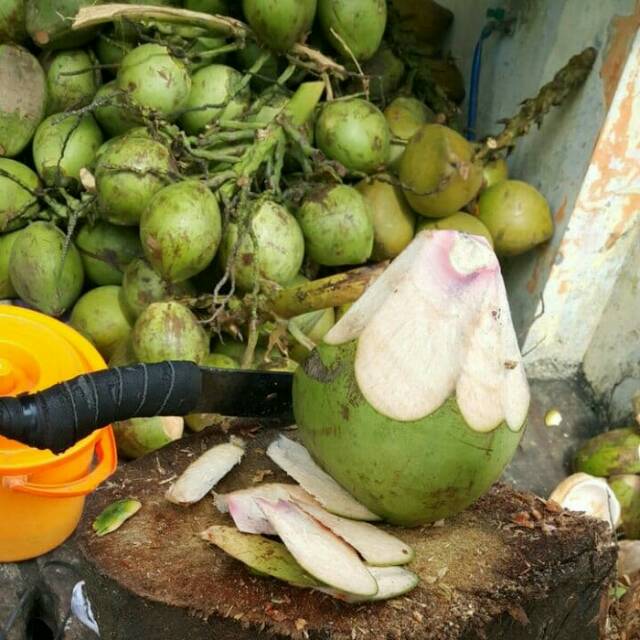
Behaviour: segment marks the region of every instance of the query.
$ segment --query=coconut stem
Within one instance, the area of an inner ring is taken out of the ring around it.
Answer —
[[[501,121],[505,126],[504,130],[496,137],[487,137],[479,146],[476,155],[477,160],[489,161],[498,152],[502,150],[508,150],[514,147],[518,138],[527,134],[534,124],[540,127],[545,115],[555,106],[560,106],[571,94],[575,90],[583,84],[591,71],[597,55],[596,49],[590,47],[572,57],[569,61],[555,76],[552,81],[543,86],[536,97],[528,99],[523,102],[519,111],[514,117]]]

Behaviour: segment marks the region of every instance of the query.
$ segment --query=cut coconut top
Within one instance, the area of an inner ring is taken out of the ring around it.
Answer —
[[[570,476],[560,483],[552,493],[549,499],[556,502],[569,511],[582,512],[592,517],[606,521],[613,529],[620,525],[621,517],[621,506],[616,496],[605,479],[592,476],[585,473],[577,473]]]
[[[478,432],[492,431],[504,421],[514,431],[520,430],[525,422],[529,404],[529,390],[497,257],[485,239],[449,230],[425,230],[420,233],[323,338],[328,345],[340,345],[358,338],[355,366],[356,379],[363,396],[380,413],[399,421],[418,420],[434,412],[455,392],[458,405],[468,425]]]

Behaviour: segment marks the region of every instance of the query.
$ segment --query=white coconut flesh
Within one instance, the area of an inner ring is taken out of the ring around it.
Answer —
[[[385,600],[401,596],[407,593],[416,587],[419,581],[419,577],[414,573],[404,568],[395,566],[387,567],[369,566],[369,570],[377,582],[378,587],[378,591],[374,596],[366,598],[362,598],[338,591],[334,589],[321,587],[316,587],[316,590],[320,591],[340,600],[350,603],[368,602]]]
[[[327,510],[337,515],[356,520],[381,520],[378,516],[356,500],[330,476],[315,463],[306,448],[284,436],[281,436],[267,448],[267,456],[297,482]]]
[[[286,547],[302,568],[319,581],[337,590],[358,596],[369,598],[378,593],[378,585],[372,574],[352,548],[296,505],[285,500],[274,501],[258,498],[257,502]]]
[[[520,430],[525,422],[529,404],[529,390],[497,257],[485,239],[450,230],[425,230],[419,234],[325,336],[324,341],[330,345],[340,345],[357,339],[355,374],[358,385],[367,402],[380,413],[400,422],[418,420],[436,411],[454,393],[461,412],[469,427],[480,432],[489,432],[504,422],[514,431]]]
[[[165,495],[167,500],[176,504],[186,505],[196,503],[208,494],[222,478],[226,476],[240,461],[244,454],[244,448],[239,440],[235,438],[235,441],[216,446],[210,449],[192,463],[188,467],[178,479],[168,490]]]
[[[556,502],[569,511],[581,512],[591,517],[606,521],[612,528],[616,528],[621,523],[621,506],[615,494],[611,489],[605,479],[596,477],[583,473],[576,473],[567,478],[559,484],[550,496],[550,499]]]

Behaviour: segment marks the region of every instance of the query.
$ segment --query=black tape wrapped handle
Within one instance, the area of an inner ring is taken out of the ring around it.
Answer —
[[[39,449],[49,449],[55,453],[62,452],[97,429],[116,421],[139,417],[187,415],[197,406],[202,388],[202,375],[199,367],[192,362],[169,361],[156,364],[143,364],[111,369],[77,377],[32,395],[0,398],[0,435]]]

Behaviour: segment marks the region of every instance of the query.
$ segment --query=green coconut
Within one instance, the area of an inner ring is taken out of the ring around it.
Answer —
[[[7,299],[14,298],[18,295],[11,282],[10,275],[9,266],[12,249],[20,231],[0,235],[0,299]]]
[[[311,29],[316,12],[317,0],[243,0],[242,5],[244,14],[249,24],[260,40],[265,46],[274,50],[284,52],[288,50],[297,42],[301,41]]]
[[[190,94],[184,106],[184,112],[180,119],[180,123],[187,132],[194,134],[201,132],[208,124],[221,119],[233,120],[239,118],[249,106],[251,96],[249,88],[240,89],[243,76],[239,71],[227,66],[218,64],[214,64],[202,68],[194,74]],[[204,105],[225,105],[224,107],[203,109]]]
[[[37,199],[33,194],[40,186],[38,176],[27,166],[14,160],[6,158],[0,158],[0,232],[25,226],[34,215],[38,213],[39,208]]]
[[[74,244],[67,241],[65,234],[51,223],[38,221],[21,231],[13,244],[9,264],[11,283],[21,299],[42,312],[54,316],[60,316],[73,304],[81,293],[84,277],[81,258]]]
[[[119,66],[126,55],[136,46],[126,39],[121,38],[115,30],[110,30],[99,34],[96,40],[95,51],[100,64],[107,66],[115,65]],[[115,75],[115,71],[112,71],[112,75]]]
[[[153,303],[144,310],[137,319],[132,332],[132,343],[134,352],[139,361],[152,363],[168,360],[183,360],[201,363],[209,353],[209,337],[193,313],[185,306],[177,302],[171,301]]]
[[[532,186],[522,181],[514,180],[504,180],[485,190],[481,195],[479,201],[479,218],[489,230],[494,240],[496,251],[501,256],[514,256],[519,255],[550,239],[553,235],[554,225],[549,205],[543,195]]]
[[[0,5],[0,42],[10,42],[21,43],[27,38],[26,25],[25,21],[26,17],[25,0],[4,0]]]
[[[33,160],[38,174],[47,185],[68,186],[75,181],[80,181],[80,169],[93,167],[97,151],[103,141],[103,135],[93,116],[89,114],[82,116],[76,115],[54,114],[43,121],[36,131],[33,142]]]
[[[26,27],[29,34],[35,43],[41,48],[62,49],[80,46],[88,42],[94,37],[96,32],[95,28],[76,30],[72,30],[72,19],[78,12],[80,8],[100,4],[95,0],[26,0]]]
[[[372,173],[382,168],[389,159],[390,149],[390,131],[384,116],[376,106],[363,99],[355,99],[337,100],[326,104],[317,120],[315,132],[317,145],[328,157],[341,163],[350,171]]]
[[[575,457],[574,466],[575,471],[599,477],[606,477],[623,474],[640,474],[640,434],[636,428],[623,428],[609,431],[599,435],[587,441],[578,451]]]
[[[484,165],[483,170],[483,189],[487,189],[497,184],[498,183],[508,179],[509,175],[507,162],[503,158],[499,158],[491,161]]]
[[[232,263],[236,287],[242,291],[253,291],[255,286],[261,286],[264,281],[284,285],[292,280],[301,268],[305,249],[304,239],[298,222],[285,207],[270,200],[263,199],[259,201],[249,213],[248,218],[244,223],[234,222],[228,224],[223,236],[219,252],[221,269]]]
[[[100,153],[96,166],[95,172],[99,212],[102,218],[114,224],[133,226],[139,224],[141,215],[153,196],[169,182],[167,177],[171,170],[172,163],[169,151],[164,145],[144,135],[138,135],[133,131],[108,143],[107,148]]]
[[[258,74],[251,79],[251,86],[257,91],[261,91],[270,87],[277,81],[280,71],[280,64],[277,56],[270,53],[268,58],[261,68]],[[246,72],[255,64],[259,57],[267,51],[254,42],[247,42],[244,48],[237,52],[236,57],[239,68]]]
[[[134,259],[125,270],[122,283],[121,298],[123,307],[134,320],[151,304],[157,302],[162,302],[194,293],[194,289],[190,281],[173,284],[166,281],[143,259]]]
[[[115,80],[100,87],[95,97],[97,103],[103,105],[96,108],[94,112],[95,117],[101,127],[109,137],[119,136],[140,125],[140,117],[139,110],[129,103],[123,93],[118,89]]]
[[[435,113],[419,100],[412,97],[401,96],[397,98],[386,108],[384,112],[392,137],[398,140],[391,143],[389,166],[396,170],[399,166],[399,162],[407,143],[423,125],[435,121]]]
[[[47,114],[51,114],[82,107],[90,103],[95,95],[101,82],[99,70],[95,68],[96,62],[94,57],[84,50],[67,50],[53,53],[45,58],[43,66],[46,72],[47,94]]]
[[[384,103],[388,100],[400,86],[405,75],[406,68],[404,62],[394,54],[392,50],[386,45],[382,45],[375,55],[362,66],[363,73],[369,77],[369,84],[370,96],[373,101]],[[353,84],[354,92],[361,89],[361,79],[356,79]]]
[[[113,429],[119,454],[125,458],[137,459],[155,451],[181,438],[184,430],[184,421],[182,417],[158,417],[148,418],[137,418],[113,423]]]
[[[191,88],[191,79],[185,64],[172,56],[166,47],[156,44],[143,44],[130,51],[122,60],[117,76],[117,87],[127,92],[132,102],[142,108],[151,110],[166,120],[174,120],[186,106]]]
[[[107,361],[111,358],[120,342],[126,339],[131,331],[132,326],[120,303],[120,286],[109,285],[95,288],[84,294],[76,303],[71,313],[69,324],[90,340]]]
[[[19,154],[30,142],[38,125],[44,116],[46,103],[46,83],[44,73],[36,58],[24,48],[14,45],[0,44],[0,125],[0,156],[13,157]]]
[[[622,529],[627,539],[640,539],[640,476],[631,474],[617,475],[609,478],[608,483],[620,503],[621,509]]]
[[[161,190],[153,197],[141,218],[140,235],[145,255],[150,264],[169,282],[182,282],[204,270],[212,261],[220,244],[222,225],[220,210],[216,198],[205,184],[195,180],[188,180],[171,185]]]
[[[475,197],[482,185],[482,168],[472,160],[474,154],[472,145],[454,130],[438,124],[426,124],[410,140],[400,160],[399,175],[409,203],[415,211],[427,217],[439,218],[455,213]]]
[[[357,189],[368,205],[371,213],[374,232],[374,241],[371,259],[380,261],[394,258],[401,253],[414,237],[416,218],[400,188],[383,180],[376,180],[368,181],[364,180],[357,185]]]
[[[337,266],[361,264],[368,260],[373,250],[374,236],[373,215],[363,196],[355,188],[344,185],[327,185],[318,188],[307,197],[298,211],[298,219],[303,232],[309,257],[319,264],[327,266]]]
[[[483,237],[488,241],[491,247],[493,247],[493,240],[489,231],[486,227],[476,216],[463,212],[459,212],[449,216],[435,220],[431,220],[423,218],[418,222],[417,229],[418,232],[426,229],[451,230],[455,230]]]
[[[353,305],[294,375],[293,405],[300,436],[315,460],[358,501],[391,523],[410,526],[450,517],[466,508],[491,487],[517,450],[528,410],[529,392],[497,258],[484,241],[451,230],[437,233],[421,233]]]
[[[367,60],[373,56],[379,48],[385,31],[387,20],[387,5],[386,0],[318,0],[318,13],[321,26],[325,36],[336,50],[346,59],[356,58],[361,61]]]
[[[131,332],[128,336],[117,344],[110,359],[108,361],[109,368],[127,366],[137,362],[137,358],[133,349],[131,337]]]

